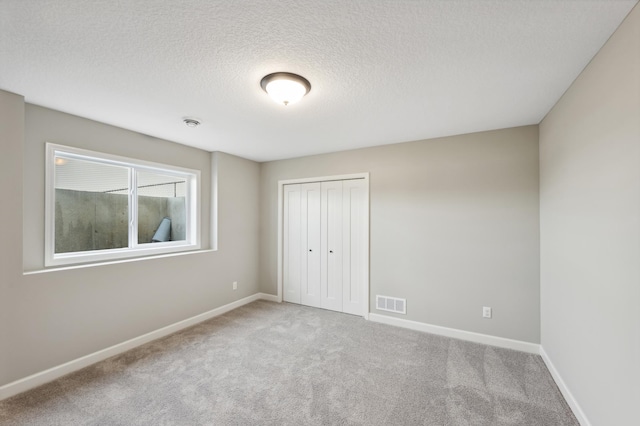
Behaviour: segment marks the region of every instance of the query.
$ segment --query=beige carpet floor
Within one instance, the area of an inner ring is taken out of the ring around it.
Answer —
[[[295,305],[258,301],[193,327],[122,354],[0,403],[0,424],[5,425],[472,425],[578,425],[539,356],[417,332],[369,322],[359,317]]]

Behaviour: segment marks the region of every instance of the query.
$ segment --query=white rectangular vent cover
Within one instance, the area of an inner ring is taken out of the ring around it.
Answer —
[[[378,295],[376,295],[376,309],[379,310],[393,312],[402,314],[406,314],[406,299],[396,298]]]

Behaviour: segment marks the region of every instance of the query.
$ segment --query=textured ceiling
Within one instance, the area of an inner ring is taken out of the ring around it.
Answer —
[[[538,123],[626,16],[637,0],[441,0],[421,1],[327,0],[231,1],[195,0],[92,0],[78,1],[0,0],[0,88],[24,95],[26,101],[212,151],[219,150],[261,161]],[[277,70],[299,73],[311,81],[312,90],[300,103],[287,107],[275,104],[259,87],[261,77]],[[184,116],[198,117],[204,123],[194,130],[181,123]]]

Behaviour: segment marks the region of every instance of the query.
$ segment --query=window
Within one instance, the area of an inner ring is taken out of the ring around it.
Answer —
[[[45,266],[91,262],[199,249],[199,171],[137,160],[52,144],[47,145],[46,184]]]

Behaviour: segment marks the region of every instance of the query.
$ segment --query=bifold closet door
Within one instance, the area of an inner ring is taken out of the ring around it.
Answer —
[[[342,287],[343,261],[342,232],[343,234],[342,205],[343,197],[342,193],[343,181],[337,181],[321,182],[321,224],[321,267],[321,308],[342,312],[343,286]]]
[[[284,185],[283,232],[283,262],[283,300],[289,302],[301,304],[300,292],[301,286],[300,279],[301,281],[302,249],[301,213],[300,184]]]
[[[283,300],[290,302],[358,315],[365,313],[364,287],[367,283],[367,263],[368,249],[366,245],[368,208],[366,182],[362,179],[284,185],[283,226]]]
[[[342,301],[342,312],[357,315],[363,315],[365,304],[363,290],[367,276],[366,268],[368,251],[365,245],[367,232],[366,217],[368,213],[367,202],[366,185],[364,179],[343,180],[342,193],[342,259],[343,263],[342,276],[342,286],[343,290]]]
[[[301,292],[301,304],[309,306],[321,307],[321,284],[320,280],[321,260],[321,184],[317,183],[300,184],[300,199],[301,207],[300,211],[301,219],[301,225],[300,229],[302,234],[301,243],[302,252],[300,257],[302,261],[300,286]]]
[[[307,184],[284,185],[284,214],[283,218],[284,236],[284,242],[283,255],[284,259],[283,290],[283,299],[288,302],[320,307],[320,265],[321,253],[320,234],[321,220],[320,215],[321,187],[320,183],[311,183]]]

